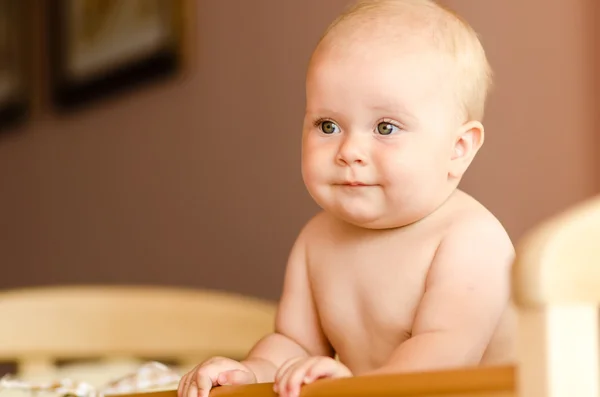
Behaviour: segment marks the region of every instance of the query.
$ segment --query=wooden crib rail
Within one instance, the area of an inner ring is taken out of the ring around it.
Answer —
[[[519,309],[519,378],[516,391],[520,397],[552,397],[557,396],[598,397],[600,391],[598,353],[598,306],[600,302],[600,195],[577,204],[554,216],[532,229],[517,245],[516,261],[513,266],[513,287],[514,299]]]
[[[523,309],[575,303],[600,304],[600,196],[596,196],[578,204],[555,216],[549,218],[535,227],[518,242],[516,260],[513,267],[513,278],[514,300]]]
[[[515,381],[515,372],[513,367],[509,366],[497,367],[479,368],[391,375],[364,376],[342,379],[325,379],[303,387],[301,391],[300,397],[434,397],[440,396],[449,397],[514,397]],[[278,397],[273,391],[271,383],[249,385],[217,387],[211,391],[210,397]],[[177,392],[172,390],[133,394],[119,394],[118,397],[177,397]]]

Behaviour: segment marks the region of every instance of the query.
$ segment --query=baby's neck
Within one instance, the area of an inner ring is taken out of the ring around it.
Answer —
[[[433,206],[431,210],[424,214],[420,214],[420,216],[408,222],[398,223],[396,224],[392,223],[383,227],[371,227],[367,225],[362,225],[350,222],[336,217],[337,220],[345,225],[350,230],[355,229],[356,232],[375,233],[383,233],[393,231],[397,231],[401,229],[406,229],[408,230],[417,226],[433,216],[441,210],[455,194],[461,191],[455,186],[442,195],[441,194],[437,205]]]

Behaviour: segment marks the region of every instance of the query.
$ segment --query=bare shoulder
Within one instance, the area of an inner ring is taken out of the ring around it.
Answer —
[[[312,242],[317,241],[322,230],[327,221],[327,215],[323,212],[319,212],[307,221],[301,229],[294,242],[288,258],[286,278],[290,280],[290,284],[292,284],[292,280],[300,274],[305,274],[308,263],[307,251]]]
[[[490,277],[500,277],[494,283],[508,282],[509,273],[514,257],[514,247],[509,235],[500,221],[484,206],[471,196],[461,191],[457,191],[453,198],[447,203],[448,207],[445,212],[445,228],[429,274],[432,278],[454,276],[461,274],[468,278],[477,277],[486,279]]]
[[[498,218],[488,209],[473,197],[462,191],[457,191],[450,204],[451,208],[449,212],[446,232],[442,239],[441,246],[454,245],[464,251],[481,251],[486,252],[488,256],[511,261],[514,254],[514,247],[508,233]]]

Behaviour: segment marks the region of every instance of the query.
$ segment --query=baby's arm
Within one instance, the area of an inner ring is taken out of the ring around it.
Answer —
[[[313,300],[307,269],[306,250],[305,242],[306,234],[311,229],[305,228],[292,249],[288,262],[283,287],[276,318],[275,331],[258,342],[243,362],[255,373],[258,382],[273,382],[277,369],[284,363],[293,358],[313,356],[333,356],[333,351],[322,331]]]
[[[214,357],[198,365],[181,378],[178,389],[178,397],[208,397],[210,389],[219,385],[225,385],[274,382],[277,372],[286,361],[316,355],[332,355],[332,350],[322,332],[312,297],[307,271],[305,239],[307,232],[305,228],[292,249],[288,262],[282,295],[280,300],[275,323],[275,332],[258,341],[244,361],[240,362],[224,357]]]
[[[373,372],[379,373],[419,371],[478,365],[509,302],[510,290],[510,268],[514,254],[513,247],[503,228],[494,221],[478,219],[466,222],[451,231],[439,247],[430,269],[426,283],[426,289],[417,311],[411,337],[399,346],[386,365]]]

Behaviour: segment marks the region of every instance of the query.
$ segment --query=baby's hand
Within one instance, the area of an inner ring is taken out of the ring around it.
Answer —
[[[245,384],[256,383],[256,376],[249,368],[237,361],[222,357],[214,357],[197,366],[181,378],[178,389],[178,397],[208,397],[210,391],[214,386],[223,385]]]
[[[351,371],[341,363],[329,357],[311,357],[307,358],[298,358],[290,360],[283,364],[276,373],[274,385],[274,391],[282,397],[296,397],[300,394],[300,389],[302,385],[311,383],[316,380],[322,378],[339,378],[352,376]]]

